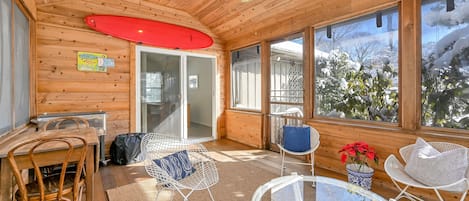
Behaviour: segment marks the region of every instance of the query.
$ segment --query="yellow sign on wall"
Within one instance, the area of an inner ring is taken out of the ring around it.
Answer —
[[[77,55],[77,67],[79,71],[83,71],[102,72],[107,72],[107,68],[103,66],[99,66],[98,63],[98,59],[100,58],[104,58],[108,57],[104,54],[97,53],[83,52],[78,52]]]

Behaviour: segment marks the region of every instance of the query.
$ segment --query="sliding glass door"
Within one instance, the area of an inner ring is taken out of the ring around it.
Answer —
[[[215,58],[208,58],[193,56],[187,56],[186,62],[187,76],[187,124],[188,132],[187,138],[192,139],[211,138],[215,132],[213,124],[215,119],[213,114],[215,101],[213,101],[214,93],[214,74],[213,74],[215,63]]]
[[[215,74],[216,62],[215,57],[184,52],[139,46],[137,46],[136,53],[137,77],[136,86],[137,95],[136,100],[136,129],[138,132],[153,133],[158,133],[170,136],[176,136],[182,139],[188,139],[196,141],[207,141],[216,138],[216,129],[215,113],[216,115]]]
[[[156,132],[168,135],[174,135],[179,136],[181,132],[181,119],[182,115],[181,104],[181,86],[180,82],[181,72],[180,73],[181,65],[181,56],[163,54],[148,52],[141,52],[140,86],[141,132]]]

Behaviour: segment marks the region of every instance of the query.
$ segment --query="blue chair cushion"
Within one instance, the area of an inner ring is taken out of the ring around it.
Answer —
[[[155,163],[157,165],[168,173],[172,178],[176,180],[180,180],[190,175],[195,172],[196,169],[192,166],[191,162],[190,162],[188,154],[186,150],[183,150],[164,157],[162,158],[153,160]]]
[[[283,143],[284,141],[283,147],[286,149],[290,151],[297,152],[302,152],[307,151],[311,149],[310,132],[310,127],[285,126],[283,126]]]

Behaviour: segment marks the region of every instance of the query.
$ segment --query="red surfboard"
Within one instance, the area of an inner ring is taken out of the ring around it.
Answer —
[[[213,43],[213,39],[206,34],[197,30],[190,28],[167,23],[144,19],[121,16],[107,15],[92,15],[85,17],[85,23],[91,28],[95,30],[112,36],[118,38],[159,47],[162,47],[174,49],[197,49],[210,47]]]

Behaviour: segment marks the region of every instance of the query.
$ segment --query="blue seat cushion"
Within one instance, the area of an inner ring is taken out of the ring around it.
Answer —
[[[284,141],[283,147],[288,150],[290,151],[297,152],[302,152],[307,151],[311,149],[310,134],[310,127],[285,126],[283,126],[283,143]]]
[[[155,163],[157,165],[168,173],[172,178],[176,180],[180,180],[190,175],[195,172],[196,169],[192,166],[191,162],[190,162],[188,154],[186,150],[183,150],[164,157],[162,158],[153,160]]]

